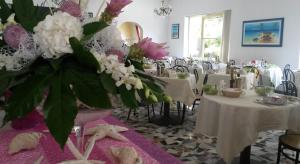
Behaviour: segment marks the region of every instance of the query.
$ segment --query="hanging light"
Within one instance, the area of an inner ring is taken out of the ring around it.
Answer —
[[[154,9],[154,13],[155,13],[160,16],[169,16],[171,14],[172,10],[171,6],[168,5],[166,1],[167,0],[162,0],[161,3],[161,7],[159,8]]]

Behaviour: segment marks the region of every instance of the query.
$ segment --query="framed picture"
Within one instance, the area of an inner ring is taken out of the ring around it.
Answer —
[[[179,24],[172,24],[171,34],[171,38],[174,39],[179,39]]]
[[[276,18],[272,19],[266,19],[260,20],[244,21],[243,23],[242,44],[242,46],[246,46],[251,47],[249,46],[256,47],[280,47],[282,46],[283,34],[284,22],[284,18]]]

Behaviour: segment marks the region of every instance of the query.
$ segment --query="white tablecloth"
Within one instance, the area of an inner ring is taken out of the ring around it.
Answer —
[[[246,95],[239,98],[229,98],[221,96],[211,96],[205,95],[201,100],[201,104],[199,110],[197,110],[197,118],[196,122],[195,133],[208,135],[209,136],[217,136],[217,153],[228,163],[230,163],[234,157],[238,155],[244,148],[256,142],[259,132],[269,130],[280,130],[291,129],[296,131],[300,131],[300,104],[296,102],[296,103],[280,106],[259,104],[255,102],[256,94],[252,91],[246,91]]]
[[[224,80],[226,84],[225,87],[225,88],[229,88],[230,86],[230,74],[218,73],[214,73],[216,74],[209,74],[208,77],[207,84],[215,85],[219,86],[221,80]],[[252,88],[252,87],[255,83],[255,77],[253,73],[248,73],[248,74],[240,76],[241,80],[242,88],[244,89],[248,89]],[[199,80],[197,84],[197,88],[198,90],[202,90],[202,85],[205,75],[206,74],[202,74],[199,76]]]
[[[194,88],[191,86],[195,85],[195,82],[193,82],[195,78],[192,74],[189,78],[185,79],[170,78],[164,77],[157,77],[160,79],[166,82],[167,82],[167,84],[164,90],[165,90],[165,93],[172,97],[173,100],[182,102],[183,103],[189,106],[193,104],[193,102],[195,99],[195,95],[192,89]]]

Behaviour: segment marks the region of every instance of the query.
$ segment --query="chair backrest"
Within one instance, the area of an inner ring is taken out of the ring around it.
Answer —
[[[199,75],[197,69],[194,69],[194,74],[196,82],[196,84],[199,80]]]
[[[295,76],[293,72],[290,68],[290,65],[288,64],[284,67],[283,74],[283,80],[286,81],[291,81],[295,83]]]
[[[208,61],[204,61],[203,60],[202,65],[204,71],[212,70],[213,69],[212,64],[212,63]]]
[[[207,84],[208,78],[208,74],[207,75],[206,73],[203,81],[203,85]],[[202,88],[201,95],[202,96],[204,92]]]
[[[172,67],[172,69],[177,71],[178,72],[189,72],[189,71],[188,67],[180,65],[176,65]]]
[[[175,60],[175,66],[180,65],[182,66],[186,64],[187,62],[183,59],[178,58],[176,59]]]
[[[298,91],[296,86],[294,82],[290,81],[282,81],[282,85],[281,83],[278,87],[277,86],[275,92],[278,93],[286,95],[293,96],[297,97],[298,95]]]
[[[236,64],[235,60],[231,59],[231,61],[230,59],[228,63],[230,64],[228,65],[235,65]]]

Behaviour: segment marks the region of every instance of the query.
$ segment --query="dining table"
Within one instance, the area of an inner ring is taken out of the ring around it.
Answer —
[[[191,106],[193,103],[196,97],[193,90],[194,89],[196,88],[195,76],[191,74],[189,76],[183,79],[180,79],[176,77],[156,77],[159,79],[167,83],[163,89],[164,89],[165,94],[169,95],[172,99],[174,101],[184,103],[183,108],[186,108],[186,106]],[[153,116],[150,121],[156,124],[164,126],[181,124],[183,122],[182,117],[181,119],[179,115],[172,115],[170,112],[170,103],[165,101],[163,106],[164,108],[162,116]]]
[[[216,147],[217,152],[221,158],[223,158],[226,163],[230,163],[234,158],[240,154],[240,164],[250,164],[251,144],[255,143],[255,142],[258,137],[259,132],[270,130],[285,130],[290,129],[294,131],[300,131],[300,100],[298,99],[289,100],[285,105],[273,105],[261,103],[262,97],[258,96],[253,90],[245,90],[243,95],[238,98],[225,97],[221,95],[208,95],[204,94],[201,100],[200,106],[196,116],[196,125],[194,130],[195,134],[199,134],[216,137],[217,140]]]

